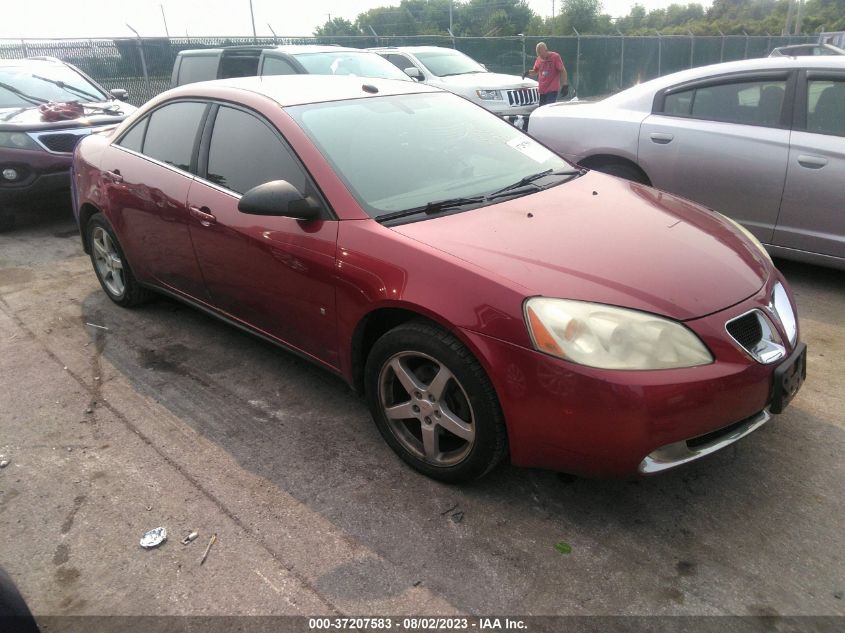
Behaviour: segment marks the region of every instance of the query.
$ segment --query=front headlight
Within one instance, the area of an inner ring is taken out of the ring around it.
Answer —
[[[590,367],[625,370],[646,370],[690,367],[712,363],[713,357],[701,340],[690,330],[681,323],[643,312],[601,304],[570,300],[535,297],[525,302],[525,319],[535,348],[539,351]]]
[[[6,148],[17,149],[37,150],[39,147],[27,134],[16,132],[0,132],[0,147]]]
[[[768,252],[760,241],[746,228],[738,222],[720,213],[719,215],[724,219],[729,222],[744,234],[761,252],[769,263],[773,263]]]
[[[502,100],[502,96],[501,91],[497,90],[477,90],[476,92],[479,98],[483,100]]]

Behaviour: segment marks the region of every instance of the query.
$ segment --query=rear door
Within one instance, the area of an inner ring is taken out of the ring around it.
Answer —
[[[140,278],[150,277],[163,286],[198,299],[207,300],[208,296],[192,246],[188,229],[187,198],[195,167],[201,127],[208,105],[198,101],[176,101],[167,103],[148,114],[105,150],[101,164],[105,179],[110,219],[117,230],[126,253]]]
[[[845,72],[813,71],[802,73],[798,89],[795,125],[791,140],[785,192],[773,242],[778,246],[845,258],[845,199],[842,194],[845,183]]]
[[[656,187],[688,198],[740,221],[763,242],[771,243],[783,192],[789,149],[791,108],[794,80],[790,72],[768,72],[717,77],[671,88],[656,97],[654,112],[642,122],[638,146],[638,161]]]
[[[273,125],[253,111],[230,105],[214,105],[206,126],[198,176],[191,186],[188,206],[194,215],[190,227],[193,243],[214,305],[227,314],[333,367],[338,366],[334,280],[337,222],[327,211],[323,219],[306,222],[287,217],[246,215],[237,210],[240,196],[253,187],[274,180],[286,180],[301,192],[321,200],[320,194],[296,156]]]

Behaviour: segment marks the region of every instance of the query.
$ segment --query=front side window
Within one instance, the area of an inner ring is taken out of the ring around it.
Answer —
[[[375,218],[413,209],[446,199],[485,196],[476,206],[494,203],[486,197],[521,182],[523,178],[545,173],[542,185],[561,184],[561,176],[553,172],[565,171],[570,178],[573,170],[568,163],[506,122],[465,100],[448,93],[424,93],[348,100],[291,107],[286,109],[307,133],[368,214]],[[541,180],[538,184],[515,187],[523,195],[538,190]]]
[[[784,100],[786,84],[785,80],[756,81],[734,82],[705,86],[668,94],[665,98],[663,112],[668,115],[683,116],[715,121],[765,126],[775,126],[779,124]]]
[[[304,53],[295,55],[296,59],[306,70],[309,74],[330,75],[352,75],[362,77],[389,79],[410,80],[408,76],[399,70],[392,64],[377,54],[369,52],[341,51],[336,52]]]
[[[415,65],[406,57],[402,55],[396,54],[386,54],[386,59],[399,69],[403,71],[408,68],[415,67]]]
[[[433,74],[441,77],[475,73],[482,73],[487,72],[478,62],[460,52],[451,50],[445,50],[441,51],[429,51],[415,52],[416,58]]]
[[[255,186],[276,180],[286,180],[304,194],[306,188],[306,177],[296,160],[268,124],[244,111],[228,107],[220,107],[215,120],[209,151],[207,180],[241,195]]]
[[[807,99],[807,131],[815,133],[840,136],[845,136],[845,79],[841,80],[808,80]]]
[[[50,101],[61,102],[73,101],[88,102],[102,102],[111,99],[100,88],[86,79],[79,73],[67,65],[45,62],[33,62],[17,66],[5,66],[0,69],[0,108],[27,107]]]
[[[186,171],[190,171],[191,161],[199,127],[206,105],[198,102],[178,102],[167,105],[156,110],[150,115],[142,150],[142,154]]]

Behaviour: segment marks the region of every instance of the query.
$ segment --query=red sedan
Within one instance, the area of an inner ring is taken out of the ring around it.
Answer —
[[[483,476],[507,455],[514,464],[599,476],[625,476],[658,472],[704,456],[745,436],[782,411],[803,382],[806,356],[788,287],[759,243],[734,222],[679,198],[607,175],[579,170],[512,126],[461,98],[420,84],[366,79],[298,76],[226,80],[188,85],[159,95],[110,134],[90,136],[79,145],[74,160],[75,207],[83,240],[104,291],[116,304],[130,308],[157,291],[179,299],[338,373],[366,397],[379,430],[398,455],[421,472],[446,482]]]

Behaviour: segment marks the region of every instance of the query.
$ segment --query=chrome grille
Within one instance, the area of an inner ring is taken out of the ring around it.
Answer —
[[[743,347],[748,350],[753,349],[756,344],[759,343],[763,336],[763,332],[762,327],[756,312],[749,312],[749,313],[727,323],[726,327],[729,334]]]
[[[539,102],[539,94],[537,88],[524,88],[520,89],[508,90],[506,91],[509,103],[512,106],[522,106],[538,104]]]

